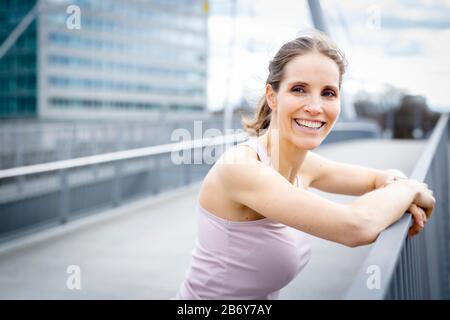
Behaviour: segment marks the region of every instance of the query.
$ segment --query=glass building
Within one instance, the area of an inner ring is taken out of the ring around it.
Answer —
[[[0,60],[0,118],[22,116],[36,116],[37,112],[37,97],[36,93],[37,81],[36,65],[37,61],[37,48],[36,41],[37,35],[36,20],[32,23]],[[35,3],[35,0],[5,0],[0,2],[0,44],[2,44],[14,28],[23,18]]]
[[[110,0],[80,0],[76,1],[40,0],[40,13],[5,56],[0,61],[0,117],[23,116],[35,115],[42,118],[66,118],[137,117],[157,115],[163,111],[176,111],[201,112],[206,109],[207,51],[207,3],[203,0],[132,0],[128,1]],[[36,2],[22,0],[0,1],[0,39],[4,40]]]

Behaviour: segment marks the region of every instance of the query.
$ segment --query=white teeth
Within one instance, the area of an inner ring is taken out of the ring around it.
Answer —
[[[296,123],[300,125],[312,128],[317,128],[321,127],[323,123],[322,122],[310,121],[298,119],[295,119]]]

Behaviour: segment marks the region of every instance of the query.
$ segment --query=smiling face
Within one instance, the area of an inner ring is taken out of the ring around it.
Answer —
[[[297,56],[285,65],[283,72],[283,78],[276,93],[269,84],[266,88],[266,98],[272,110],[272,121],[279,130],[280,138],[288,139],[299,148],[310,150],[320,145],[332,128],[340,113],[340,98],[339,83],[340,75],[338,66],[333,60],[318,52],[313,52]]]

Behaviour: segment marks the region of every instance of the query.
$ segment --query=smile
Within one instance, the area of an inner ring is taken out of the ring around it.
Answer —
[[[326,122],[320,121],[312,121],[301,119],[293,119],[295,123],[297,128],[304,132],[317,132],[321,130]]]

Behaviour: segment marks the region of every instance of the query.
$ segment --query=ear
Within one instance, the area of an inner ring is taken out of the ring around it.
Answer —
[[[267,84],[265,88],[265,94],[266,100],[270,108],[274,111],[277,109],[276,92],[275,92],[270,84]]]

